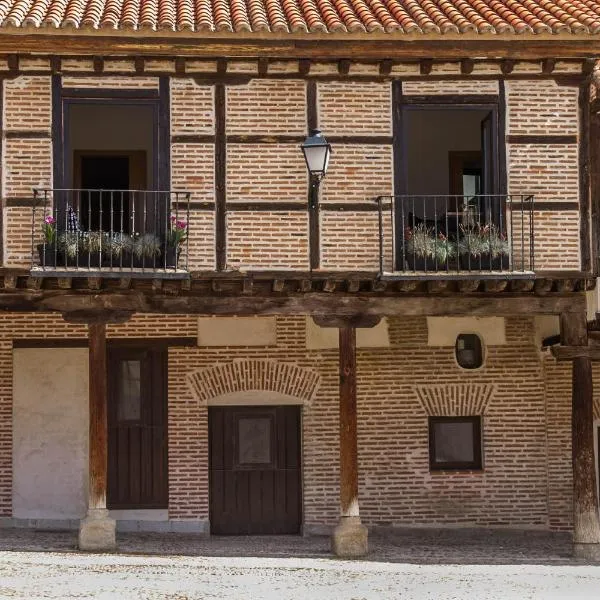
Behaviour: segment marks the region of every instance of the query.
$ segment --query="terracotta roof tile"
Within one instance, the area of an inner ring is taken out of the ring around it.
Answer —
[[[128,30],[146,29],[167,31],[282,32],[302,33],[368,32],[444,34],[470,33],[495,34],[548,33],[557,34],[600,34],[600,0],[594,0],[0,0],[0,27],[102,28]]]

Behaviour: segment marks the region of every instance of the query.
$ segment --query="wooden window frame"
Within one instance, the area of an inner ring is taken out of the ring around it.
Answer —
[[[483,471],[482,446],[482,416],[458,416],[454,417],[440,416],[429,416],[428,420],[429,436],[429,463],[430,471],[438,472],[449,471]],[[474,461],[447,462],[437,462],[435,459],[435,425],[439,423],[459,423],[471,423],[473,431],[473,449]]]

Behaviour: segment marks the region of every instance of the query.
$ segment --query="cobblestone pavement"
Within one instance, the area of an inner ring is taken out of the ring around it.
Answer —
[[[211,538],[177,534],[128,534],[119,536],[119,554],[82,554],[75,550],[76,533],[0,529],[0,598],[33,599],[126,599],[130,598],[187,600],[196,599],[334,600],[415,599],[447,600],[456,599],[481,600],[600,600],[600,565],[585,564],[570,557],[570,541],[567,535],[530,532],[496,532],[477,530],[410,530],[391,533],[375,532],[370,535],[371,552],[367,560],[347,561],[337,560],[329,554],[328,539],[323,537],[291,537]]]

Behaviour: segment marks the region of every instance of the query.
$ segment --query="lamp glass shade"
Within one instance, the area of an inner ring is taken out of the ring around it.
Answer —
[[[331,147],[322,134],[318,131],[313,131],[301,146],[305,159],[307,167],[311,175],[321,176],[325,175],[328,167],[331,151]]]

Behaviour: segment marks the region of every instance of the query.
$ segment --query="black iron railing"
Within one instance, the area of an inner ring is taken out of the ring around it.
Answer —
[[[476,272],[529,273],[534,272],[534,239],[533,196],[517,194],[505,195],[485,195],[467,196],[445,195],[420,196],[412,195],[378,197],[380,253],[379,267],[382,274],[387,272],[407,274],[416,273],[442,273],[455,274]]]
[[[101,271],[106,272],[141,271],[186,272],[188,267],[190,196],[189,192],[131,190],[35,189],[31,235],[32,269],[42,271]]]

